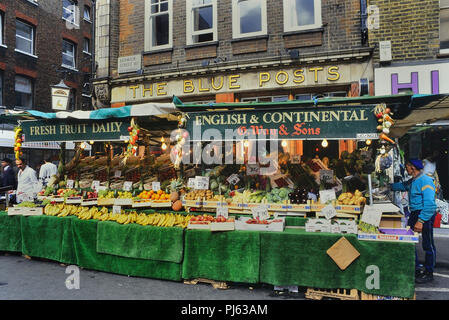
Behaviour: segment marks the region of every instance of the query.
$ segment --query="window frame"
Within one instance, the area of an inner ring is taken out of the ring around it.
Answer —
[[[3,106],[3,92],[4,82],[4,78],[3,74],[4,74],[3,70],[0,70],[0,106]]]
[[[86,37],[84,37],[83,40],[83,53],[90,55],[91,55],[91,39],[90,39]],[[85,50],[86,42],[87,40],[88,50],[88,51]]]
[[[186,45],[193,45],[209,43],[216,42],[218,37],[218,28],[217,24],[218,24],[217,14],[218,0],[211,0],[211,4],[202,5],[198,5],[194,6],[192,2],[195,0],[186,1]],[[193,29],[193,9],[204,7],[212,5],[212,22],[213,26],[209,29],[195,32]],[[204,34],[208,34],[212,32],[213,39],[209,41],[199,42],[194,42],[192,37],[199,36]]]
[[[255,37],[265,35],[267,35],[267,0],[259,0],[261,7],[261,24],[262,30],[248,33],[240,33],[240,17],[239,2],[243,0],[232,0],[232,25],[233,39],[247,38],[251,37]]]
[[[15,35],[16,43],[15,51],[21,53],[35,57],[35,26],[22,20],[18,19],[16,19],[16,31]],[[17,34],[17,23],[21,23],[21,24],[25,25],[31,29],[31,39],[29,39]],[[32,42],[31,43],[31,52],[24,51],[20,49],[17,48],[17,37],[18,37],[26,41]]]
[[[26,106],[17,106],[15,101],[15,107],[33,109],[34,103],[34,79],[23,75],[21,74],[16,74],[14,78],[14,89],[15,99],[17,102],[17,92],[21,93],[22,94],[29,94],[31,98],[31,105],[30,107]],[[31,89],[31,93],[27,93],[18,91],[16,89],[16,82],[18,77],[24,79],[28,80],[30,83]]]
[[[145,0],[145,26],[144,24],[145,31],[145,39],[144,43],[145,51],[153,51],[160,50],[169,49],[173,48],[173,0],[167,0],[168,6],[168,10],[163,13],[152,14],[151,11],[152,5],[151,0]],[[169,31],[168,29],[169,34],[168,43],[163,45],[153,45],[153,25],[152,20],[154,17],[166,14],[167,11],[169,18]]]
[[[442,5],[440,0],[439,21],[439,50],[440,54],[449,54],[449,48],[442,49],[441,46],[441,11],[446,10],[448,10],[449,12],[449,5],[445,6]]]
[[[71,66],[64,64],[64,60],[62,58],[62,62],[61,66],[69,69],[76,70],[77,60],[77,44],[69,40],[65,39],[63,39],[62,46],[62,56],[67,55],[64,51],[64,42],[66,42],[71,45],[73,46],[73,60],[74,64],[75,65]]]
[[[322,11],[321,0],[314,0],[314,5],[315,13],[314,11],[315,19],[315,23],[313,24],[303,26],[293,25],[291,19],[290,13],[292,12],[291,8],[296,8],[295,4],[295,0],[283,0],[283,8],[284,28],[284,32],[288,32],[303,31],[320,28],[322,27]]]
[[[4,12],[2,11],[0,11],[0,46],[4,46],[5,48],[4,33]]]
[[[91,15],[91,10],[90,6],[86,5],[84,5],[83,14],[83,20],[88,22],[92,22]],[[88,16],[89,16],[88,19],[84,16],[86,16],[86,10],[87,8]]]
[[[70,11],[71,12],[73,17],[73,21],[70,20],[64,17],[64,15],[65,11],[69,11],[64,5],[64,1],[67,1],[71,3],[71,6],[78,7],[76,2],[73,0],[62,0],[62,19],[72,24],[73,25],[78,27],[79,25],[79,16],[77,18],[77,12],[79,14],[79,10]]]

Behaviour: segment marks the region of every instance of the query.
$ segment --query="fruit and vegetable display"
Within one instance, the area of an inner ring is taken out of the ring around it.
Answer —
[[[313,190],[309,191],[307,189],[303,188],[297,187],[294,191],[290,192],[288,196],[291,203],[294,204],[306,204],[309,199],[309,193],[311,193],[315,194],[317,193]]]
[[[337,199],[337,204],[342,205],[362,205],[366,204],[366,199],[363,195],[359,190],[356,190],[355,193],[345,192],[347,193],[342,193]]]
[[[378,234],[380,233],[379,228],[375,226],[359,220],[358,227],[359,232],[371,234]]]
[[[203,199],[212,201],[216,198],[218,202],[218,198],[219,197],[215,198],[213,192],[210,190],[195,190],[188,192],[185,196],[185,200],[192,200]]]

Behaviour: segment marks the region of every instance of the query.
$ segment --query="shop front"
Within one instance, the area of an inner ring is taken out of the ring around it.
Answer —
[[[381,298],[387,296],[409,299],[414,298],[414,257],[417,234],[401,227],[402,214],[381,191],[389,190],[385,171],[391,166],[384,158],[394,144],[383,129],[387,127],[392,130],[404,115],[399,109],[410,105],[411,96],[388,96],[260,103],[222,103],[207,105],[183,103],[178,99],[164,112],[156,114],[149,105],[146,112],[133,113],[133,107],[113,108],[103,118],[69,120],[59,119],[24,121],[20,123],[27,141],[59,138],[80,141],[91,139],[103,144],[106,153],[93,157],[74,157],[54,184],[41,191],[34,202],[9,208],[7,212],[0,214],[0,250],[21,252],[28,255],[113,273],[178,281],[205,279],[218,282],[264,283],[276,286],[300,286],[325,289],[352,289],[361,294],[368,294]],[[305,143],[319,142],[324,150],[335,141],[339,146],[325,156],[310,152]],[[380,270],[380,285],[366,283],[373,264]],[[165,151],[160,157],[148,152],[150,146],[160,146]],[[114,143],[122,150],[118,155],[111,152]],[[342,148],[350,142],[354,148],[351,152]],[[52,237],[41,239],[50,228]]]

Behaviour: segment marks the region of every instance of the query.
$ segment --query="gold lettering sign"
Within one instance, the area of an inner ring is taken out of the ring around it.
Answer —
[[[257,89],[258,88],[275,89],[278,87],[293,87],[305,84],[309,85],[321,83],[333,83],[342,79],[342,71],[340,66],[315,66],[304,68],[292,69],[273,71],[263,71],[255,73],[247,73],[204,77],[192,79],[175,80],[168,82],[146,82],[141,84],[131,85],[126,88],[128,99],[140,99],[161,97],[174,94],[185,94],[183,95],[206,93],[216,93],[229,91]]]

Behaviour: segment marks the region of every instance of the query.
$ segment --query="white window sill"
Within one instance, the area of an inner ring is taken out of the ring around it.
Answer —
[[[28,2],[36,6],[39,6],[39,3],[32,0],[27,0]]]
[[[4,44],[0,44],[0,47],[7,48],[9,48]]]
[[[82,94],[82,97],[91,98],[92,96],[93,95]]]
[[[32,57],[37,59],[38,57],[38,56],[22,51],[18,49],[15,49],[15,53],[16,52]]]
[[[63,20],[68,23],[69,23],[77,29],[79,29],[80,25],[75,23],[75,22],[68,20],[63,17],[62,16],[62,20]]]
[[[91,56],[92,54],[89,52],[83,51],[84,54]]]
[[[314,25],[310,25],[298,27],[284,26],[284,33],[305,32],[311,31],[313,31],[317,29],[322,29],[324,25],[320,24],[316,24]]]
[[[62,64],[61,67],[62,67],[66,69],[73,70],[71,71],[79,72],[79,70],[73,67]]]
[[[92,21],[87,19],[83,18],[84,21],[88,23],[92,24]]]

